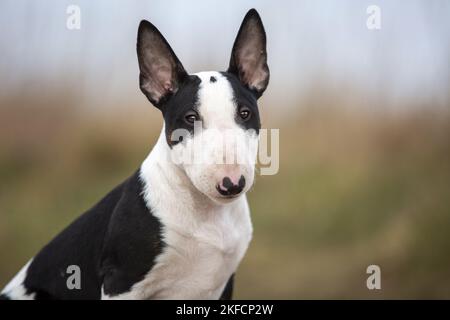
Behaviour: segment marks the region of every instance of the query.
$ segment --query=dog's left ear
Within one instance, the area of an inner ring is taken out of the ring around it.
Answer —
[[[185,70],[168,43],[155,26],[146,20],[142,20],[139,26],[137,42],[137,51],[140,73],[140,87],[142,91],[153,104],[160,109],[166,100],[172,95],[176,93],[180,85],[187,76],[187,74]]]
[[[267,63],[266,40],[266,36],[263,24],[259,15],[255,9],[251,9],[244,18],[233,46],[228,72],[236,75],[243,84],[256,94],[258,99],[265,90],[268,84],[270,75]]]

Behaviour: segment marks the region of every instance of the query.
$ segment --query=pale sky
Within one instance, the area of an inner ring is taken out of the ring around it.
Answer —
[[[450,79],[450,1],[400,1],[329,1],[325,0],[297,1],[180,1],[62,0],[1,0],[0,5],[0,83],[4,93],[13,90],[45,90],[45,83],[54,83],[81,86],[86,97],[94,96],[112,100],[136,95],[138,70],[135,49],[137,27],[141,19],[147,19],[157,26],[169,42],[187,70],[192,73],[204,70],[226,70],[231,47],[241,21],[247,10],[254,7],[259,11],[267,31],[269,62],[271,77],[269,100],[277,102],[281,96],[287,100],[294,100],[318,81],[324,81],[333,86],[346,83],[360,87],[376,97],[380,94],[389,99],[449,99]],[[81,30],[66,29],[66,9],[72,3],[81,8]],[[381,8],[381,30],[367,30],[367,7],[374,4]]]

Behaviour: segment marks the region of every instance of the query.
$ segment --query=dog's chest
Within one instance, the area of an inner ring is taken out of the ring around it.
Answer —
[[[245,253],[251,238],[252,228],[248,210],[246,206],[241,206],[237,212],[220,212],[214,213],[205,221],[191,224],[187,221],[183,222],[163,219],[163,240],[165,244],[164,250],[157,258],[154,266],[143,280],[135,285],[130,292],[133,298],[154,299],[219,299],[230,276],[236,271],[238,265]]]

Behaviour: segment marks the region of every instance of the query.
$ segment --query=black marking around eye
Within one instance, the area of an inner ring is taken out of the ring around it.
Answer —
[[[213,83],[217,81],[217,79],[213,76],[210,77],[210,82]]]
[[[197,111],[198,105],[198,93],[201,81],[199,77],[195,75],[190,75],[183,83],[175,95],[168,99],[168,100],[162,108],[165,125],[166,140],[170,148],[184,140],[180,137],[175,141],[171,141],[173,131],[177,129],[184,129],[193,134],[194,126],[189,124],[185,121],[185,116],[188,111],[191,110]]]
[[[221,72],[222,75],[228,80],[231,85],[233,92],[234,100],[237,108],[235,118],[236,123],[242,127],[247,130],[252,129],[259,133],[259,130],[261,127],[258,108],[257,103],[257,99],[253,92],[241,84],[237,77],[227,72]],[[243,120],[238,114],[240,106],[246,106],[250,111],[251,115],[249,119]]]

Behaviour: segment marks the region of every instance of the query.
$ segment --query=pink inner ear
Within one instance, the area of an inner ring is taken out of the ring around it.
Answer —
[[[160,65],[156,67],[154,67],[155,71],[155,76],[154,80],[155,84],[155,90],[158,97],[157,96],[158,100],[160,98],[169,92],[173,91],[172,75],[171,68],[168,66],[164,65]]]
[[[247,50],[243,50],[241,57],[241,66],[242,78],[243,82],[247,84],[248,86],[253,87],[260,89],[260,83],[264,81],[264,79],[267,74],[268,73],[263,70],[264,56],[262,55],[263,51],[258,51],[256,52],[250,49],[245,49]]]
[[[154,69],[156,69],[154,74],[156,75],[156,79],[160,84],[160,85],[164,87],[167,82],[170,82],[171,76],[171,71],[170,67],[162,65],[159,66]]]
[[[173,86],[171,82],[169,81],[167,81],[163,84],[165,85],[163,86],[165,90],[169,92],[173,92]]]

